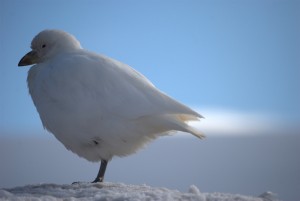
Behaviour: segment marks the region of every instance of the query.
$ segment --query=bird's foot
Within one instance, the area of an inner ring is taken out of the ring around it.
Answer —
[[[102,183],[103,182],[103,178],[96,178],[94,181],[90,182],[81,182],[83,181],[72,182],[72,185],[87,184],[93,183],[91,184],[96,183]]]
[[[89,182],[76,181],[78,182],[72,182],[72,185],[87,184]]]
[[[97,178],[99,177],[95,178],[95,180],[90,183],[100,183],[101,182],[102,183],[103,181],[103,177]]]

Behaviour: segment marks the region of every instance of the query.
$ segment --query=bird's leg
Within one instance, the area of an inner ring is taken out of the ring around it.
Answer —
[[[96,178],[95,179],[92,183],[103,182],[106,169],[108,162],[107,160],[101,160],[101,165],[98,173]]]

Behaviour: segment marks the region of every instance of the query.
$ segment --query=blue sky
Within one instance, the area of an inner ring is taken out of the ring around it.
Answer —
[[[300,1],[286,0],[259,0],[245,1],[233,0],[223,1],[219,0],[205,1],[140,1],[136,0],[122,1],[33,1],[0,0],[0,48],[1,62],[0,73],[1,77],[0,82],[1,97],[0,102],[0,132],[18,128],[26,130],[42,127],[36,111],[28,94],[26,83],[26,77],[29,67],[17,68],[18,60],[29,50],[31,39],[41,30],[54,28],[64,30],[71,33],[79,39],[83,47],[92,51],[104,54],[128,64],[144,74],[160,89],[176,99],[190,106],[198,108],[201,114],[208,116],[200,110],[207,112],[210,108],[237,111],[241,113],[256,112],[267,114],[274,114],[290,121],[299,122],[300,112]]]

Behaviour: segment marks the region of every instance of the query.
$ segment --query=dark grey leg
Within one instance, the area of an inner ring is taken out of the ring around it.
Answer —
[[[101,160],[101,165],[98,173],[96,178],[95,179],[92,183],[103,182],[106,169],[108,162],[107,160]]]

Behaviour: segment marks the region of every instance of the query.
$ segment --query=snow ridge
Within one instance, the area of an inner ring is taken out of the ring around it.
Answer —
[[[220,193],[201,193],[199,189],[195,185],[191,185],[187,193],[160,187],[152,187],[145,185],[131,185],[120,183],[112,183],[106,182],[104,183],[81,183],[69,185],[47,184],[30,185],[8,189],[0,189],[0,200],[7,201],[13,200],[16,201],[32,200],[37,201],[75,201],[80,200],[87,201],[91,201],[95,200],[100,201],[153,201],[218,201],[229,201],[233,200],[242,201],[275,201],[276,199],[273,193],[267,191],[258,197]]]

